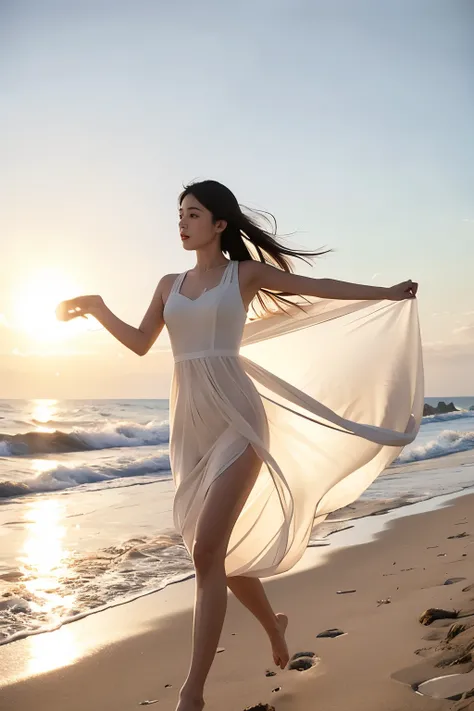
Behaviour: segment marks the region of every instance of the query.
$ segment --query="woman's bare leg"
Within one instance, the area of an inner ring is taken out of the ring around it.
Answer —
[[[282,613],[275,614],[266,595],[265,591],[260,579],[242,576],[227,577],[227,586],[237,598],[256,618],[261,624],[267,633],[271,643],[274,661],[277,666],[284,669],[289,660],[288,650],[285,639],[285,633],[288,622],[287,616]]]
[[[216,652],[225,616],[227,603],[227,581],[224,562],[231,534],[236,521],[256,481],[261,465],[261,461],[250,445],[244,452],[211,486],[207,495],[197,524],[194,544],[192,553],[196,576],[196,590],[194,612],[193,641],[192,658],[187,678],[181,690],[177,711],[201,711],[204,705],[203,695],[204,685]]]

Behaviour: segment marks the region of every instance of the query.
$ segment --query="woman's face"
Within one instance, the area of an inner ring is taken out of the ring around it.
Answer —
[[[222,220],[215,221],[214,223],[212,213],[199,202],[192,194],[187,194],[183,200],[179,208],[179,229],[183,247],[187,250],[194,250],[202,248],[208,245],[218,238],[226,226],[226,222]]]

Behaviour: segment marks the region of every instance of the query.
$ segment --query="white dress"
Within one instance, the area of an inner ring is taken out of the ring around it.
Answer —
[[[165,305],[164,316],[170,337],[175,362],[170,401],[170,461],[176,489],[173,512],[174,523],[191,553],[197,521],[209,486],[251,445],[263,461],[261,472],[232,532],[225,562],[226,574],[266,577],[288,570],[302,557],[314,526],[331,512],[356,500],[386,466],[417,436],[423,410],[423,371],[416,299],[401,301],[347,301],[294,297],[289,312],[248,322],[238,282],[238,261],[229,261],[219,285],[192,300],[179,293],[185,274],[178,275]]]

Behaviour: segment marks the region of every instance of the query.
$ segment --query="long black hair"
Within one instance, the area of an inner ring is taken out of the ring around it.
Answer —
[[[187,195],[193,195],[212,215],[214,221],[223,220],[228,223],[221,235],[221,249],[231,260],[242,261],[253,259],[279,268],[287,272],[293,272],[292,258],[300,259],[308,263],[316,257],[321,256],[331,251],[330,249],[313,251],[292,249],[281,243],[276,235],[277,225],[276,220],[272,214],[245,208],[247,214],[245,214],[233,193],[225,185],[213,180],[204,180],[187,185],[179,197],[179,206]],[[256,297],[263,312],[273,312],[276,308],[282,310],[291,303],[283,297],[289,296],[289,292],[273,292],[261,288]],[[258,219],[266,222],[268,229],[259,226]]]

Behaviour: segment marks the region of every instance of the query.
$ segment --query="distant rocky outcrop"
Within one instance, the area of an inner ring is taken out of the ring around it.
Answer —
[[[457,412],[458,410],[455,406],[453,402],[447,404],[443,401],[439,401],[437,406],[434,407],[425,403],[424,405],[423,416],[427,416],[440,414],[444,414],[452,412]]]

